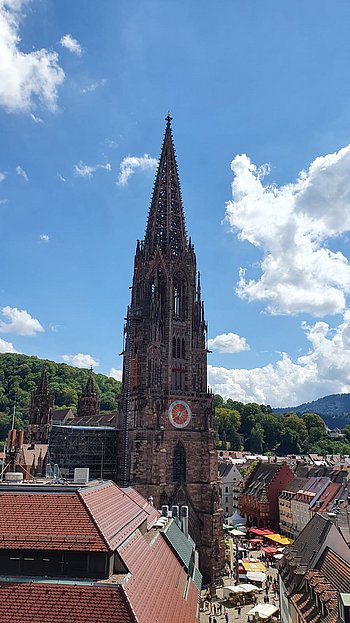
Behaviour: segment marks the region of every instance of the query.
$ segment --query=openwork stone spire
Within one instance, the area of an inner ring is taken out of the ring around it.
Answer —
[[[79,397],[78,402],[77,413],[78,417],[92,417],[98,415],[100,411],[100,399],[96,390],[91,367],[88,377],[86,385],[85,390]]]
[[[37,394],[47,394],[48,392],[48,375],[46,365],[43,369],[39,383],[39,384],[36,391]]]
[[[170,112],[166,118],[166,126],[162,149],[155,182],[147,224],[145,239],[145,252],[147,257],[152,257],[158,247],[164,256],[165,255],[169,257],[181,254],[188,247],[185,221],[183,209],[179,179],[172,134]]]

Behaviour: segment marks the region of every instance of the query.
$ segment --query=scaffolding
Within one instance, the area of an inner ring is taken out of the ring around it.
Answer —
[[[90,479],[110,480],[117,481],[118,431],[115,427],[96,426],[52,425],[49,437],[49,454],[51,466],[58,465],[62,478],[73,481],[75,468],[85,467],[89,469]]]

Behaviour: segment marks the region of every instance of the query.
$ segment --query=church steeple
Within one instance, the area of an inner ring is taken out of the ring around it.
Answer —
[[[36,392],[39,394],[47,394],[48,392],[48,375],[46,365],[43,369],[39,383]]]
[[[211,582],[223,564],[222,518],[219,507],[217,454],[213,426],[213,400],[207,389],[207,359],[206,336],[207,330],[194,248],[187,236],[171,127],[171,118],[168,114],[162,149],[148,217],[145,240],[137,243],[130,305],[128,309],[124,337],[124,351],[122,393],[120,404],[123,426],[120,470],[122,485],[131,484],[147,499],[151,495],[158,509],[163,504],[188,506],[189,531],[200,550],[201,567]]]
[[[77,415],[79,417],[89,417],[98,415],[100,411],[100,399],[97,393],[93,377],[92,369],[91,367],[88,377],[84,392],[80,395],[78,400]]]
[[[31,443],[48,443],[48,437],[49,427],[51,423],[53,404],[53,398],[48,388],[48,372],[46,367],[44,367],[36,390],[32,394],[31,399],[31,403],[29,411],[29,422],[26,435],[27,440]]]
[[[162,148],[149,212],[145,237],[145,254],[148,258],[152,257],[158,247],[163,255],[168,257],[180,255],[188,247],[187,238],[178,171],[172,133],[170,112],[166,118],[166,126]]]

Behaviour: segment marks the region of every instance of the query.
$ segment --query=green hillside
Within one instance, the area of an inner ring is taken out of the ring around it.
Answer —
[[[77,405],[78,397],[85,387],[89,370],[76,368],[71,366],[20,354],[5,353],[0,355],[0,441],[5,438],[9,427],[14,406],[16,402],[16,425],[22,427],[26,425],[31,393],[37,386],[44,364],[47,368],[49,377],[49,387],[54,397],[55,407],[71,406],[74,411]],[[94,380],[101,399],[101,411],[113,411],[117,408],[116,400],[120,393],[121,383],[112,378],[99,374],[93,373]]]
[[[350,425],[350,394],[332,394],[308,403],[304,403],[298,406],[292,408],[274,409],[274,412],[282,413],[286,413],[293,411],[299,414],[310,412],[319,414],[324,420],[327,425],[331,428],[337,427],[342,428]]]

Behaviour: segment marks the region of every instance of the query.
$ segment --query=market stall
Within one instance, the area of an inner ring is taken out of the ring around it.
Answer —
[[[264,622],[272,620],[278,612],[278,607],[271,604],[258,604],[252,608],[247,614],[248,618],[248,622],[257,622],[264,621]]]

